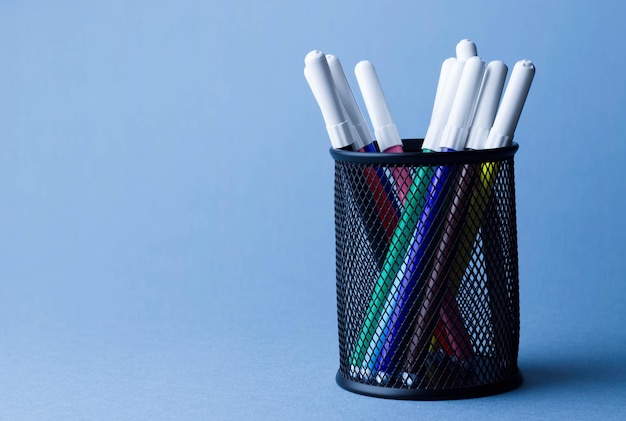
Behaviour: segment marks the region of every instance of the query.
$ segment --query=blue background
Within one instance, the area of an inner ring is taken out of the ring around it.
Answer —
[[[530,0],[522,2],[382,1],[343,2],[338,0],[296,1],[1,1],[0,12],[0,420],[83,419],[549,419],[626,418],[625,240],[623,223],[626,90],[623,75],[626,54],[623,2]],[[521,304],[520,367],[525,376],[524,386],[510,393],[486,398],[447,402],[403,402],[364,397],[341,390],[334,382],[338,361],[334,266],[333,165],[321,116],[302,74],[304,55],[313,48],[338,55],[354,85],[352,67],[363,58],[374,62],[402,137],[422,137],[426,132],[440,65],[462,37],[474,40],[484,60],[501,59],[510,66],[525,57],[537,64],[536,76],[516,133],[520,149],[516,158]]]

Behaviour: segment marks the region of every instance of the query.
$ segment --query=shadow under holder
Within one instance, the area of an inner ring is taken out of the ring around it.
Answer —
[[[340,365],[335,381],[344,389],[361,394],[385,398],[427,400],[470,398],[505,392],[521,385],[522,376],[517,366],[519,342],[519,294],[513,158],[519,145],[490,150],[426,153],[421,151],[422,139],[403,140],[405,153],[365,153],[330,149],[335,163],[335,218],[338,326]]]

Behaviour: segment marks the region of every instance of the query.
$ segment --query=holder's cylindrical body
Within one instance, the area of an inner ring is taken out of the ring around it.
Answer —
[[[331,149],[335,164],[335,209],[337,295],[340,365],[336,381],[347,390],[373,396],[402,399],[451,399],[486,395],[503,392],[518,386],[523,380],[517,366],[519,338],[519,289],[513,158],[518,145],[496,150],[431,153],[421,153],[419,140],[404,140],[404,154],[350,152]]]

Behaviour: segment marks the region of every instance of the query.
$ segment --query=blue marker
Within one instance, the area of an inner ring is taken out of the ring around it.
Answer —
[[[361,111],[357,104],[339,59],[331,54],[327,54],[326,58],[336,90],[338,98],[351,126],[354,140],[353,149],[362,152],[378,152],[374,140]],[[389,241],[401,212],[401,202],[393,190],[392,183],[383,169],[379,168],[363,168],[375,201],[375,205],[383,208],[378,212]],[[385,209],[393,209],[393,214],[388,213]],[[383,191],[382,197],[376,193]],[[372,171],[376,176],[371,176]]]
[[[315,50],[308,53],[305,58],[305,64],[304,75],[321,110],[333,149],[353,150],[359,146],[359,140],[343,105],[339,98],[325,54],[320,51]],[[370,247],[370,252],[380,270],[382,268],[388,242],[383,225],[386,221],[369,211],[370,204],[376,203],[370,191],[363,190],[361,186],[367,182],[366,175],[363,173],[347,178],[346,190],[356,192],[350,202],[358,211],[361,218]]]
[[[411,309],[411,305],[422,288],[422,278],[429,273],[425,270],[429,264],[429,248],[435,247],[440,225],[437,221],[443,217],[446,204],[454,180],[452,168],[448,166],[438,166],[428,188],[426,204],[420,216],[411,245],[389,295],[385,315],[381,320],[381,324],[386,321],[380,338],[374,338],[372,345],[373,357],[369,369],[378,373],[377,378],[381,382],[398,367],[404,352],[402,345],[410,324],[408,320]],[[465,64],[452,103],[446,125],[439,141],[440,151],[451,152],[464,149],[484,70],[484,63],[479,57],[470,57]]]

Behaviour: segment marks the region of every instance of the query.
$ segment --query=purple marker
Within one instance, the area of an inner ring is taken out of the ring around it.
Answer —
[[[388,321],[383,331],[384,340],[377,343],[376,349],[379,353],[373,368],[379,374],[378,379],[382,381],[399,367],[404,351],[402,344],[410,327],[407,321],[415,295],[422,289],[430,256],[429,249],[433,247],[441,225],[437,222],[444,217],[445,203],[450,196],[449,192],[453,183],[453,172],[451,166],[438,166],[429,186],[426,205],[422,212],[408,253],[394,283],[397,287],[392,289],[388,297],[390,313]],[[439,142],[440,150],[444,152],[451,152],[464,149],[484,71],[484,62],[478,57],[470,57],[464,65],[451,106],[448,118]]]

